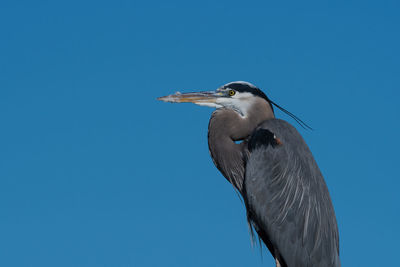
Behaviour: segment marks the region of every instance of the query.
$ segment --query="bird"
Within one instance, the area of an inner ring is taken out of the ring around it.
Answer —
[[[211,116],[208,127],[208,144],[211,157],[216,167],[240,195],[246,208],[246,215],[252,237],[256,231],[259,238],[266,246],[274,258],[277,267],[340,267],[339,248],[339,233],[334,209],[325,180],[308,146],[296,128],[286,121],[275,117],[274,106],[290,116],[304,128],[311,128],[299,118],[271,100],[263,91],[249,82],[235,81],[226,84],[213,91],[207,91],[187,93],[177,93],[157,98],[158,100],[175,103],[192,103],[202,106],[215,108]]]

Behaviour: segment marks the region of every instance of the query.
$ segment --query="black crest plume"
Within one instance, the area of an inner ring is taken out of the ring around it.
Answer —
[[[279,109],[294,119],[302,128],[306,129],[313,130],[312,128],[299,118],[292,113],[287,110],[284,108],[280,106],[274,102],[272,100],[268,99],[268,102],[272,104]]]

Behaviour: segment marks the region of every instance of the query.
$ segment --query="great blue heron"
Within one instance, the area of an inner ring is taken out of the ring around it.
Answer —
[[[158,98],[167,102],[189,102],[204,106],[216,108],[211,117],[208,129],[208,143],[211,156],[217,168],[242,196],[247,210],[247,218],[251,229],[256,231],[260,239],[264,242],[275,259],[277,266],[302,267],[323,267],[340,266],[339,251],[339,239],[336,218],[328,190],[322,175],[307,145],[296,129],[286,121],[275,118],[273,105],[287,113],[303,126],[307,126],[294,115],[273,102],[258,88],[248,82],[231,82],[213,91],[190,93],[180,93]]]

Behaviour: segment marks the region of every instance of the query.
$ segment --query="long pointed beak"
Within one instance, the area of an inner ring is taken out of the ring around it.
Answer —
[[[182,93],[178,92],[174,94],[157,98],[157,99],[165,102],[182,103],[188,102],[206,106],[218,106],[218,104],[216,104],[217,99],[222,96],[222,92],[212,91],[204,91],[202,92]]]

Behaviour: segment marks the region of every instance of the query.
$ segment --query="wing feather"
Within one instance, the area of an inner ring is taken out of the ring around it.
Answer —
[[[265,243],[269,243],[268,247],[273,255],[283,260],[283,265],[300,267],[307,266],[340,266],[339,253],[339,245],[337,225],[334,211],[326,184],[320,171],[308,147],[296,129],[285,121],[275,119],[264,122],[257,130],[266,129],[275,134],[282,144],[275,146],[263,144],[255,147],[250,153],[246,163],[244,187],[244,198],[248,212],[249,220]],[[248,143],[256,144],[257,140],[250,139]],[[257,139],[258,134],[252,136]]]

